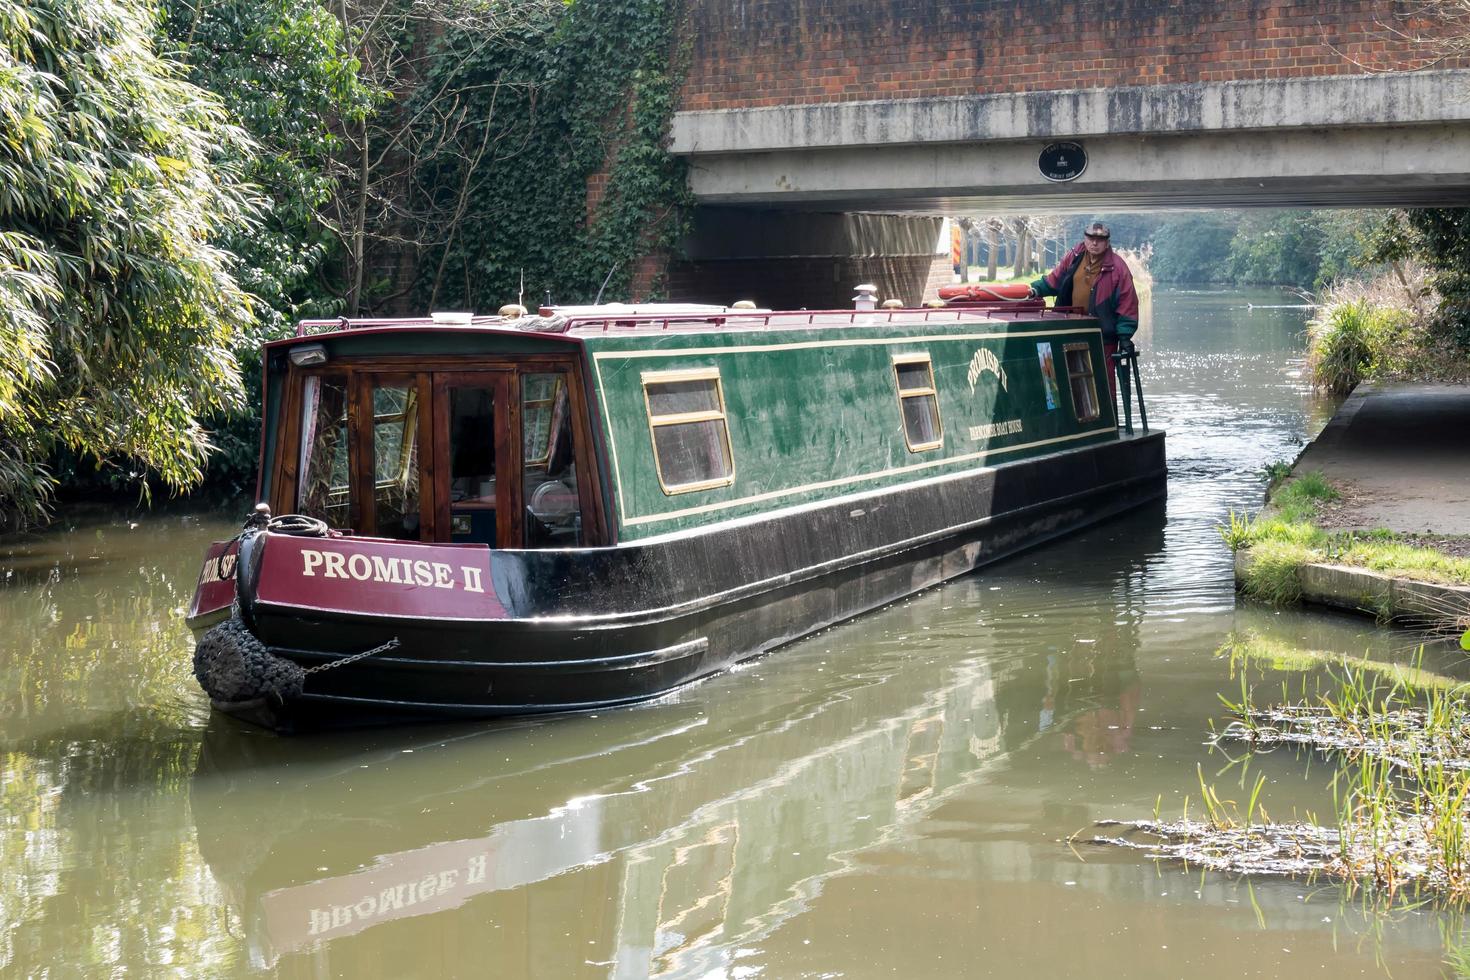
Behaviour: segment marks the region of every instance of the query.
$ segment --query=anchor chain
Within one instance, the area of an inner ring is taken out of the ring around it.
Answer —
[[[305,669],[307,675],[321,672],[350,664],[378,654],[387,652],[400,646],[400,639],[396,637],[371,649],[355,654],[350,655]]]

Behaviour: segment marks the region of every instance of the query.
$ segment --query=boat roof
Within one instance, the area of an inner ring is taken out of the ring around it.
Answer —
[[[759,331],[832,327],[878,327],[966,322],[1013,322],[1019,319],[1071,320],[1084,316],[1073,308],[1050,309],[1038,301],[912,309],[775,311],[700,304],[613,304],[541,307],[536,313],[514,316],[461,313],[435,313],[426,317],[321,319],[300,321],[295,338],[274,342],[290,344],[305,338],[366,330],[477,331],[539,334],[558,339],[577,340],[589,336],[628,335],[652,332]]]

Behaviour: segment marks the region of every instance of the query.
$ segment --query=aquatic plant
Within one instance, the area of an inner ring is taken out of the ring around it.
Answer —
[[[1292,468],[1292,463],[1282,460],[1270,462],[1262,470],[1262,475],[1267,483],[1267,499],[1269,500],[1272,493],[1280,484],[1290,477]]]
[[[1443,329],[1443,317],[1435,314],[1441,298],[1426,283],[1431,279],[1428,270],[1411,263],[1396,262],[1387,273],[1372,279],[1342,280],[1326,292],[1315,316],[1309,321],[1306,376],[1317,389],[1345,394],[1361,381],[1381,381],[1399,379],[1463,381],[1470,365]]]
[[[1470,706],[1463,695],[1470,686],[1422,670],[1422,650],[1413,663],[1395,671],[1367,659],[1342,658],[1330,670],[1325,690],[1299,702],[1259,707],[1242,670],[1240,702],[1226,702],[1235,718],[1213,740],[1243,743],[1258,751],[1293,744],[1346,759],[1331,783],[1338,811],[1336,828],[1308,822],[1272,823],[1260,805],[1261,778],[1254,784],[1243,812],[1198,774],[1206,819],[1190,819],[1187,808],[1178,820],[1103,821],[1098,826],[1127,828],[1121,835],[1094,837],[1092,842],[1141,850],[1156,858],[1178,860],[1225,872],[1333,878],[1352,888],[1367,887],[1390,902],[1410,891],[1461,907],[1470,901]],[[1249,636],[1230,646],[1231,657],[1270,654],[1271,643]]]
[[[1378,348],[1382,346],[1387,333],[1402,326],[1404,317],[1399,311],[1372,306],[1364,299],[1325,304],[1308,324],[1309,339],[1307,373],[1314,386],[1337,395],[1347,395],[1371,371]]]
[[[1218,530],[1222,538],[1232,553],[1236,553],[1250,542],[1251,534],[1251,519],[1246,515],[1236,513],[1233,509],[1228,513],[1227,523],[1218,526]]]

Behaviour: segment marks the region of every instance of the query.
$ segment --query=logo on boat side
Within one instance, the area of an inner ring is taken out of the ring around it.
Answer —
[[[481,567],[460,565],[458,578],[453,567],[449,563],[361,554],[344,555],[339,552],[304,549],[300,552],[303,560],[302,576],[315,577],[320,573],[323,578],[418,586],[478,593],[484,593]]]
[[[966,378],[972,395],[981,376],[986,373],[990,373],[995,376],[1002,390],[1008,390],[1008,382],[1004,367],[1000,363],[995,353],[988,348],[983,347],[976,350],[970,361]]]

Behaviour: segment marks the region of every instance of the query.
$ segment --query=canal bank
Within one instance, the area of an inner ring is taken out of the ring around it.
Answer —
[[[1303,561],[1296,572],[1302,601],[1388,618],[1438,621],[1470,618],[1470,587],[1452,565],[1444,570],[1416,571],[1394,567],[1393,563],[1352,558],[1351,545],[1359,539],[1390,541],[1424,549],[1450,560],[1470,558],[1470,385],[1424,383],[1360,384],[1295,461],[1285,483],[1319,473],[1332,493],[1322,497],[1313,523],[1329,536],[1324,559],[1342,556],[1348,560]],[[1236,585],[1248,588],[1247,575],[1260,554],[1251,545],[1236,549]],[[1281,509],[1270,499],[1257,524],[1277,516]]]

